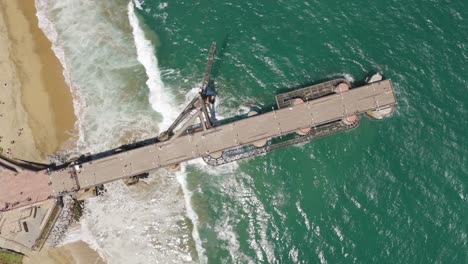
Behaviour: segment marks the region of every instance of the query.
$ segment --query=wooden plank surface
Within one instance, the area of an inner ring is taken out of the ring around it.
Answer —
[[[215,152],[229,149],[241,145],[290,133],[305,127],[311,127],[341,119],[348,115],[358,114],[396,104],[390,79],[379,82],[352,89],[343,93],[326,96],[303,104],[258,115],[189,135],[185,135],[171,140],[142,147],[97,160],[82,163],[77,175],[80,188],[87,188],[112,181],[137,175],[158,168],[168,166]],[[71,179],[64,182],[64,178],[71,178],[67,170],[52,171],[50,177],[53,194],[70,191],[70,186],[74,184]]]

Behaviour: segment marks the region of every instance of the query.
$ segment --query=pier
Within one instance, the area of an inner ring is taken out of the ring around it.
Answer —
[[[276,108],[260,113],[252,112],[246,117],[230,122],[225,120],[217,121],[213,115],[216,94],[213,87],[209,86],[211,67],[216,46],[212,45],[199,94],[190,102],[171,126],[157,137],[96,154],[84,155],[77,159],[60,164],[43,165],[39,164],[31,164],[33,168],[26,168],[13,160],[0,157],[0,248],[8,248],[20,252],[37,249],[42,246],[60,213],[57,209],[63,196],[91,193],[96,194],[96,188],[110,182],[123,179],[134,181],[154,170],[162,168],[173,168],[186,161],[201,158],[208,164],[215,166],[242,159],[264,154],[277,149],[355,128],[359,122],[359,116],[365,113],[376,120],[391,114],[396,102],[391,81],[383,79],[381,75],[376,74],[360,87],[352,88],[350,82],[343,78],[336,79],[280,94],[276,96]]]
[[[220,153],[230,149],[260,141],[293,133],[300,129],[309,128],[315,129],[325,124],[340,120],[346,117],[393,106],[396,102],[390,80],[384,80],[347,91],[327,96],[298,105],[288,107],[257,115],[219,126],[211,127],[204,127],[199,131],[191,133],[183,130],[168,140],[129,150],[116,153],[103,158],[84,162],[77,162],[68,167],[48,171],[48,179],[51,190],[51,194],[55,196],[104,184],[113,181],[143,174],[162,167],[169,167],[189,160]],[[203,119],[198,111],[189,121]],[[184,125],[193,125],[191,122]]]

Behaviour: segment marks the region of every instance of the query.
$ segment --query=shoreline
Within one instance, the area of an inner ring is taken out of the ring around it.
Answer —
[[[45,264],[79,264],[84,263],[101,264],[105,263],[99,255],[95,251],[90,248],[88,244],[82,241],[77,241],[55,248],[49,248],[45,246],[40,252],[34,252],[28,256],[23,257],[23,264],[38,264],[36,263]]]
[[[34,0],[14,1],[0,0],[0,154],[12,158],[23,159],[36,162],[47,162],[47,155],[63,150],[66,143],[74,141],[76,118],[73,106],[73,97],[63,75],[63,67],[53,51],[51,43],[39,27]],[[40,252],[34,251],[23,259],[23,263],[105,263],[103,259],[83,241],[78,241],[55,248],[44,247]]]
[[[34,1],[15,1],[1,0],[0,6],[8,37],[9,63],[15,66],[10,77],[11,86],[10,97],[16,93],[20,94],[19,101],[16,95],[16,109],[23,108],[16,112],[16,122],[10,122],[10,128],[15,130],[4,143],[10,143],[11,146],[0,146],[4,149],[11,149],[11,156],[22,159],[32,158],[36,161],[43,162],[47,160],[47,155],[59,151],[66,141],[70,139],[75,130],[76,119],[73,107],[73,100],[70,90],[63,76],[63,68],[58,59],[52,51],[50,42],[38,26],[38,22]],[[30,140],[24,139],[32,135],[35,147],[31,146]],[[8,97],[2,100],[7,101]],[[2,131],[3,134],[9,131]],[[23,132],[27,130],[31,133]]]

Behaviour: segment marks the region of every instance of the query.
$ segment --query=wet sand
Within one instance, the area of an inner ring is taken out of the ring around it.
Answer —
[[[0,123],[2,140],[0,144],[4,154],[23,159],[31,159],[35,161],[45,161],[46,155],[58,151],[63,143],[68,140],[74,131],[75,118],[70,90],[64,79],[62,66],[51,49],[51,44],[38,26],[34,1],[30,0],[18,1],[0,0],[0,11],[3,21],[0,22],[1,41],[0,48],[1,52],[0,81]]]
[[[80,242],[75,242],[56,248],[45,248],[40,252],[36,252],[28,256],[23,259],[23,264],[87,264],[101,264],[105,263],[96,252],[91,249],[86,243],[79,241]]]
[[[39,162],[46,162],[47,155],[60,150],[67,141],[72,140],[76,118],[74,114],[72,96],[62,74],[63,70],[62,66],[51,49],[51,44],[38,26],[38,21],[33,0],[0,0],[0,154],[10,157]],[[32,252],[29,256],[24,258],[23,263],[48,263],[52,264],[65,263],[105,263],[85,242],[75,242],[60,247],[51,249],[46,246],[39,252]]]

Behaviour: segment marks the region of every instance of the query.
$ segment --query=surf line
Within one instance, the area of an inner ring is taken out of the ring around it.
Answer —
[[[131,1],[128,5],[128,17],[131,26],[137,52],[138,61],[144,66],[148,79],[146,83],[151,91],[149,100],[154,110],[159,110],[160,113],[164,113],[163,120],[157,125],[161,131],[169,126],[172,121],[178,116],[178,110],[169,102],[173,101],[173,97],[168,97],[168,93],[164,93],[164,84],[161,78],[161,72],[159,68],[157,59],[154,52],[155,49],[150,40],[146,39],[144,32],[140,25],[140,22],[135,12],[135,4]],[[201,263],[206,263],[205,249],[203,247],[198,231],[198,217],[192,206],[191,199],[192,195],[188,189],[186,179],[187,175],[186,175],[185,168],[181,173],[185,175],[177,175],[177,179],[183,191],[185,202],[187,216],[193,224],[192,238],[195,240],[197,254]]]

